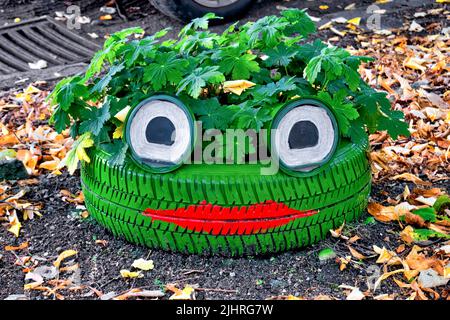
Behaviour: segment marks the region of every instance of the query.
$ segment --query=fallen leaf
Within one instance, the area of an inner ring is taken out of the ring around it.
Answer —
[[[368,258],[367,257],[363,255],[353,248],[351,246],[347,245],[348,248],[350,252],[353,257],[359,260],[363,260]]]
[[[417,185],[431,186],[432,184],[433,183],[423,181],[423,180],[416,176],[410,173],[402,173],[404,174],[397,175],[391,178],[393,180],[402,180],[412,182]]]
[[[342,231],[345,225],[345,220],[343,223],[338,229],[334,230],[330,229],[330,232],[333,237],[337,238],[341,237]]]
[[[7,251],[17,251],[22,250],[26,248],[28,248],[28,242],[24,242],[22,243],[18,246],[9,246],[9,245],[4,247],[4,250]]]
[[[120,269],[120,275],[124,278],[142,278],[144,276],[140,271],[134,272],[131,271],[126,269],[122,269],[121,271]]]
[[[111,20],[113,19],[112,15],[108,14],[106,15],[99,16],[101,17],[99,19],[102,21]]]
[[[233,93],[237,95],[241,95],[243,91],[256,85],[252,82],[247,80],[235,80],[231,81],[225,81],[223,85],[224,94],[229,92]]]
[[[78,252],[74,250],[64,250],[53,263],[53,265],[57,268],[59,268],[63,260],[64,260],[72,256],[77,255]]]
[[[153,260],[146,260],[141,258],[136,260],[135,260],[132,265],[132,267],[145,271],[153,270],[154,266]]]
[[[392,265],[401,265],[402,263],[401,257],[400,259],[395,252],[388,250],[384,247],[380,249],[379,247],[374,246],[374,250],[379,256],[377,259],[376,263],[383,264],[385,264],[389,266]]]
[[[125,120],[128,114],[131,109],[131,107],[130,106],[126,106],[126,107],[119,111],[114,117],[117,119],[122,122],[125,122]]]
[[[174,293],[170,298],[169,296],[169,300],[194,300],[195,298],[195,289],[192,287],[188,285],[185,286],[183,290],[181,290],[170,284],[166,286],[166,288]]]

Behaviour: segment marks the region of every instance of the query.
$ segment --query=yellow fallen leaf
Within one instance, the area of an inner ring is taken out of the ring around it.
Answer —
[[[94,141],[90,132],[86,132],[77,139],[73,144],[71,150],[67,153],[65,157],[61,162],[58,167],[58,169],[67,166],[69,173],[73,174],[77,168],[78,163],[80,160],[85,161],[88,163],[90,162],[90,158],[87,154],[85,149],[92,147],[94,145]]]
[[[59,161],[55,160],[51,160],[51,161],[42,162],[39,166],[39,168],[44,169],[50,170],[51,171],[56,170],[59,164]]]
[[[426,67],[422,66],[422,65],[425,61],[421,59],[412,57],[408,57],[404,62],[404,66],[410,68],[410,69],[419,70],[423,72],[426,70]]]
[[[360,25],[361,17],[356,17],[354,18],[347,21],[347,22],[354,25],[358,26]]]
[[[153,270],[154,266],[153,260],[147,260],[140,258],[142,259],[138,259],[133,262],[132,267],[145,271]]]
[[[122,269],[121,271],[120,269],[120,273],[123,278],[140,278],[144,276],[141,272],[137,271],[138,272],[132,272],[126,269]]]
[[[119,139],[123,137],[123,132],[124,126],[123,124],[119,126],[115,129],[115,130],[113,134],[113,139]]]
[[[318,30],[322,30],[331,28],[333,25],[332,21],[330,21],[322,25],[318,28]]]
[[[74,250],[66,250],[62,252],[54,262],[53,265],[57,268],[59,268],[63,260],[64,260],[69,257],[76,255],[78,252]]]
[[[79,264],[77,263],[75,264],[70,266],[64,267],[59,269],[60,272],[71,272],[75,271],[79,268]]]
[[[191,286],[187,285],[186,285],[183,290],[181,290],[173,286],[171,291],[175,292],[174,293],[169,299],[170,300],[191,300],[195,299],[194,292],[196,291]]]
[[[30,290],[36,289],[37,288],[41,286],[42,284],[42,282],[31,282],[33,283],[29,283],[24,285],[24,289],[25,291]]]
[[[320,5],[319,8],[321,10],[325,10],[329,9],[329,6],[327,5]]]
[[[374,285],[374,291],[378,288],[382,281],[386,279],[395,274],[401,273],[405,272],[405,269],[399,269],[397,270],[385,273],[377,279],[377,280]]]
[[[15,217],[10,223],[11,227],[7,230],[11,232],[17,237],[19,236],[19,233],[21,228],[21,224],[17,217]]]
[[[127,106],[124,108],[115,115],[114,117],[120,121],[123,122],[125,121],[127,115],[131,108],[130,106]]]
[[[415,236],[414,231],[413,227],[412,227],[408,225],[400,232],[400,236],[403,241],[408,244],[410,244],[414,242],[415,241],[414,234]]]
[[[106,15],[100,16],[99,20],[100,19],[102,21],[111,20],[113,19],[112,15],[108,14]]]
[[[428,107],[423,110],[423,111],[430,120],[433,121],[443,119],[446,117],[446,114],[442,111],[440,109],[431,107]]]
[[[291,295],[288,295],[286,299],[287,300],[303,300],[302,298]]]
[[[225,81],[223,85],[223,89],[225,93],[231,92],[237,95],[241,95],[243,91],[256,85],[252,82],[247,80],[234,80],[232,81]]]
[[[382,248],[374,247],[374,251],[379,254],[379,256],[376,262],[377,263],[381,264],[394,265],[398,265],[402,264],[402,260],[399,258],[395,252],[388,250],[384,247]]]

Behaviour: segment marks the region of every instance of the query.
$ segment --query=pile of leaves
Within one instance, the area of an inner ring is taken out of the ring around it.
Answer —
[[[80,160],[90,161],[85,149],[95,146],[105,149],[116,163],[122,163],[128,146],[121,140],[123,133],[123,121],[127,112],[146,98],[158,92],[176,95],[191,108],[197,119],[203,122],[203,129],[250,128],[258,130],[269,125],[274,115],[286,102],[298,97],[315,96],[329,103],[336,116],[342,136],[351,137],[362,131],[387,130],[393,139],[409,133],[401,111],[391,109],[391,104],[384,93],[372,88],[362,80],[358,72],[360,64],[374,60],[363,56],[354,56],[344,49],[328,45],[318,40],[308,44],[308,36],[316,31],[315,25],[305,11],[294,9],[286,9],[278,16],[269,16],[240,26],[233,24],[221,34],[208,31],[208,20],[219,18],[212,14],[208,14],[201,18],[195,19],[181,30],[178,39],[162,40],[168,30],[163,30],[145,38],[142,28],[125,29],[112,35],[105,41],[104,48],[95,55],[85,75],[65,79],[58,84],[49,98],[54,108],[52,122],[59,133],[69,127],[72,138],[78,138],[64,162],[72,173]]]
[[[69,135],[68,130],[58,134],[52,126],[47,125],[51,114],[49,108],[45,101],[49,91],[39,89],[39,84],[31,85],[24,89],[0,96],[0,161],[6,161],[16,159],[21,161],[30,177],[17,183],[6,181],[0,182],[0,222],[4,223],[11,232],[18,236],[23,222],[40,215],[42,204],[30,202],[27,198],[30,188],[40,182],[35,177],[44,173],[60,175],[59,165],[69,150],[73,141]]]
[[[375,35],[369,38],[363,35],[359,36],[361,42],[365,43],[365,47],[358,50],[358,54],[366,54],[376,58],[373,68],[364,68],[362,72],[364,79],[370,84],[384,89],[389,92],[390,97],[396,109],[404,111],[406,120],[409,124],[410,138],[394,141],[382,132],[374,134],[370,137],[373,148],[371,154],[373,174],[375,179],[393,178],[420,183],[419,175],[423,178],[432,181],[447,179],[450,168],[450,91],[448,90],[450,82],[450,58],[448,54],[448,49],[450,42],[447,34],[435,34],[421,37],[391,36],[387,38]]]

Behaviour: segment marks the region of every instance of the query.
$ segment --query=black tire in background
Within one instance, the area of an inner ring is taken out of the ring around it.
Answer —
[[[238,0],[222,7],[213,7],[201,4],[203,0],[150,0],[151,4],[160,11],[165,14],[178,20],[184,21],[188,21],[202,16],[209,12],[212,12],[225,19],[212,21],[213,24],[225,21],[234,20],[245,14],[252,3],[252,0]]]

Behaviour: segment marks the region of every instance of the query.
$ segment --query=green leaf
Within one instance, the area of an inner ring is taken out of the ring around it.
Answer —
[[[221,71],[225,74],[231,74],[233,80],[248,80],[252,73],[256,73],[260,71],[259,64],[255,60],[258,56],[248,53],[241,55],[241,48],[232,48],[222,52],[218,55],[220,71]]]
[[[208,32],[200,32],[190,35],[183,39],[178,43],[176,47],[180,53],[187,55],[199,48],[201,49],[205,48],[208,49],[212,49],[216,43],[219,39],[218,35]]]
[[[320,261],[324,261],[333,259],[336,257],[336,253],[330,248],[325,248],[320,251],[318,255]]]
[[[425,221],[436,222],[436,212],[433,207],[429,207],[427,208],[422,208],[414,210],[412,210],[412,213],[417,215],[424,219]]]
[[[126,158],[126,153],[128,149],[128,144],[125,143],[121,140],[114,140],[114,142],[112,143],[104,144],[100,145],[100,148],[105,151],[111,156],[107,158],[110,165],[122,165],[124,162]]]
[[[60,133],[66,129],[70,124],[70,119],[69,114],[65,111],[59,106],[53,111],[53,113],[50,119],[49,123],[54,125],[57,132]]]
[[[356,119],[360,116],[357,111],[351,103],[345,103],[346,90],[342,90],[331,97],[328,92],[319,92],[318,97],[329,104],[332,108],[336,117],[339,127],[341,133],[345,136],[347,136],[351,127],[350,122]]]
[[[170,29],[170,28],[160,30],[151,36],[146,37],[140,40],[135,40],[128,44],[124,50],[125,56],[126,66],[129,67],[133,65],[141,56],[144,58],[154,58],[155,54],[155,45],[158,41],[158,39],[166,35]]]
[[[169,52],[165,53],[158,53],[155,57],[155,62],[148,65],[144,70],[144,83],[151,83],[153,89],[157,91],[164,87],[168,83],[175,85],[179,83],[182,79],[184,73],[186,69],[188,62],[179,58],[175,52]]]
[[[444,214],[444,210],[450,208],[450,197],[447,195],[440,195],[436,200],[433,206],[433,207],[439,215],[440,214]]]
[[[86,132],[75,140],[72,146],[70,151],[66,154],[65,158],[61,162],[59,167],[67,167],[70,174],[73,174],[77,168],[79,160],[84,161],[90,163],[90,159],[85,150],[86,149],[92,147],[94,143],[90,132]]]
[[[92,59],[90,65],[89,65],[84,77],[83,82],[85,82],[89,79],[94,75],[100,72],[104,65],[106,60],[112,62],[118,49],[126,42],[128,37],[134,34],[141,34],[145,32],[142,28],[138,27],[132,28],[124,29],[113,34],[105,41],[103,49],[97,52]]]
[[[328,46],[319,39],[317,39],[311,44],[304,44],[298,47],[297,57],[304,62],[307,63],[314,57],[320,55],[321,51]]]
[[[225,81],[225,77],[222,73],[218,71],[218,67],[210,67],[198,68],[196,69],[179,83],[177,95],[178,94],[185,90],[191,97],[195,98],[199,97],[203,87],[204,87],[208,84],[218,84]]]
[[[190,104],[189,104],[192,110],[197,117],[197,119],[201,121],[204,129],[215,129],[224,130],[228,128],[228,126],[232,119],[234,112],[225,106],[222,106],[219,102],[217,98],[212,98],[205,100],[191,100]]]
[[[101,92],[106,89],[106,88],[109,84],[114,76],[125,68],[123,63],[120,64],[111,66],[111,67],[106,75],[98,81],[90,91],[92,93],[97,92]]]
[[[308,15],[305,10],[293,9],[288,9],[281,11],[281,15],[286,18],[289,24],[285,31],[286,35],[299,34],[306,39],[311,33],[312,34],[316,32],[316,27],[314,23]]]
[[[85,133],[89,132],[96,136],[100,133],[102,128],[106,121],[108,121],[111,117],[109,110],[110,108],[110,103],[109,99],[106,99],[102,106],[99,108],[92,107],[94,108],[89,112],[90,115],[88,120],[81,122],[79,129],[80,133]]]
[[[370,132],[374,132],[377,130],[386,130],[393,139],[395,139],[400,135],[409,136],[408,125],[406,122],[402,121],[404,116],[401,111],[392,111],[390,102],[387,98],[385,92],[379,92],[371,88],[367,85],[364,85],[362,90],[356,95],[354,101],[358,108],[363,121],[367,126]]]
[[[414,240],[419,241],[425,241],[429,239],[430,238],[435,238],[450,239],[450,235],[447,235],[442,233],[427,229],[414,229],[413,235]]]
[[[296,82],[296,78],[294,77],[284,77],[279,80],[280,81],[274,82],[272,82],[266,85],[262,86],[261,86],[257,89],[257,93],[260,95],[265,96],[269,96],[269,97],[277,95],[279,93],[292,91],[297,89]]]
[[[191,34],[195,31],[199,29],[203,29],[204,30],[208,29],[209,23],[210,20],[215,19],[222,19],[224,18],[218,16],[217,17],[215,13],[207,13],[202,17],[196,18],[194,19],[184,27],[180,30],[179,37],[183,37],[189,34]]]
[[[253,108],[249,102],[245,102],[241,107],[242,108],[235,116],[236,123],[238,128],[246,129],[250,128],[255,130],[258,132],[264,125],[268,121],[272,120],[272,116],[269,109],[265,108]]]
[[[320,54],[312,58],[308,63],[304,71],[304,77],[313,85],[316,81],[320,72],[323,71],[326,81],[334,80],[344,75],[345,59],[351,55],[345,50],[337,47],[326,47],[321,50]],[[358,77],[359,80],[359,74]]]
[[[53,97],[53,102],[59,105],[63,111],[68,111],[75,100],[82,98],[86,98],[89,94],[89,93],[85,85],[80,83],[80,77],[72,77],[74,78],[69,78],[69,80],[62,83],[59,87],[55,88],[54,93],[52,93]]]
[[[281,39],[283,35],[283,31],[285,27],[289,25],[289,23],[278,17],[274,16],[267,16],[247,26],[247,34],[249,37],[249,46],[252,47],[257,46],[258,43],[263,45],[265,47],[271,47],[276,46]]]
[[[271,49],[269,49],[264,52],[268,57],[263,63],[269,67],[277,66],[281,66],[285,67],[288,66],[292,59],[297,53],[297,46],[287,47],[283,42],[277,46]]]

